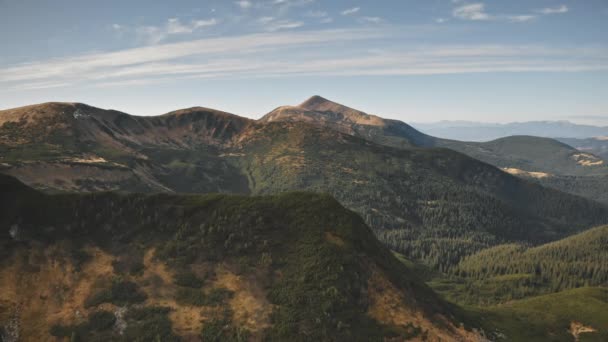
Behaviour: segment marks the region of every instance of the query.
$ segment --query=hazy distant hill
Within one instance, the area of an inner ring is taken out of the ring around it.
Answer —
[[[541,172],[549,175],[570,176],[587,176],[608,175],[608,163],[591,153],[580,151],[573,147],[553,139],[528,136],[511,136],[487,142],[467,142],[442,140],[437,144],[441,146],[450,148],[504,169],[513,169],[531,172]]]
[[[412,126],[427,134],[441,138],[466,141],[487,141],[515,135],[523,135],[553,138],[574,138],[581,139],[595,137],[608,136],[608,127],[602,127],[577,124],[566,121],[540,121],[518,122],[503,124],[482,123],[478,122],[448,121],[442,121],[434,123],[412,123]]]
[[[608,163],[608,137],[596,137],[594,138],[581,139],[571,138],[556,138],[560,141],[576,148],[582,151],[592,153],[600,157]]]

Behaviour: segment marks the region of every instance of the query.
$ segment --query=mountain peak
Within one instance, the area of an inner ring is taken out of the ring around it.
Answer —
[[[311,111],[324,112],[331,112],[341,114],[347,114],[347,113],[360,115],[365,113],[332,101],[317,95],[316,95],[309,98],[309,99],[297,106],[299,108]]]
[[[338,104],[336,103],[318,95],[314,95],[299,105],[298,106],[298,107],[308,109],[316,107],[321,105],[332,104]]]

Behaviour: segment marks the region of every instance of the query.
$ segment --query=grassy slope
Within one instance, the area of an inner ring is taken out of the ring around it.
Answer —
[[[594,329],[596,332],[579,334],[580,341],[608,341],[608,288],[581,288],[553,294],[536,297],[478,310],[477,313],[489,331],[499,332],[509,341],[573,341],[573,336],[569,331],[572,323],[577,322]]]

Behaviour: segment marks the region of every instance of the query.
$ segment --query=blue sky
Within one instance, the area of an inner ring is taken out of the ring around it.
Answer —
[[[255,118],[281,105],[298,103],[315,94],[382,116],[409,121],[465,120],[495,122],[538,120],[565,120],[608,125],[608,3],[604,0],[496,0],[492,1],[438,0],[305,0],[177,1],[0,0],[0,109],[48,101],[75,101],[141,115],[153,115],[195,105],[212,107]]]

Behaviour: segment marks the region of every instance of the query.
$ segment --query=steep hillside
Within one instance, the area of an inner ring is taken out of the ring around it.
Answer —
[[[126,340],[235,340],[368,340],[422,338],[435,341],[474,340],[475,334],[460,327],[451,307],[440,300],[381,245],[357,215],[345,209],[329,196],[306,193],[295,193],[264,197],[244,197],[221,195],[196,196],[95,194],[83,195],[69,194],[48,196],[28,189],[9,176],[0,176],[0,239],[2,258],[0,264],[0,334],[25,340],[50,341],[55,337],[89,341]]]
[[[533,174],[516,171],[518,176],[538,183],[546,187],[557,189],[563,192],[569,193],[583,197],[608,205],[608,176],[558,176],[545,174],[533,173]],[[507,172],[512,172],[515,170],[511,169]]]
[[[543,188],[509,175],[493,167],[448,149],[414,148],[392,148],[332,128],[300,121],[256,122],[217,111],[195,108],[156,117],[135,117],[91,108],[90,116],[75,118],[56,110],[54,115],[67,122],[65,130],[57,129],[64,136],[55,140],[36,133],[21,118],[14,136],[41,137],[35,143],[3,144],[0,148],[16,153],[3,155],[4,171],[42,189],[82,191],[96,190],[204,192],[271,194],[285,191],[302,190],[330,193],[349,209],[358,212],[385,243],[408,256],[445,270],[457,263],[461,257],[491,246],[508,242],[540,243],[555,240],[586,228],[608,222],[608,209],[590,201]],[[301,106],[317,110],[339,110],[352,120],[359,120],[362,114],[328,104],[324,100],[314,99]],[[102,132],[86,140],[80,130]],[[41,146],[53,150],[54,154],[36,155]],[[6,131],[16,121],[7,121],[0,129]],[[52,104],[79,111],[72,104]],[[49,105],[43,105],[38,111],[47,111]],[[122,120],[100,119],[116,116]],[[79,151],[88,144],[94,148]],[[18,109],[26,114],[32,109]]]

